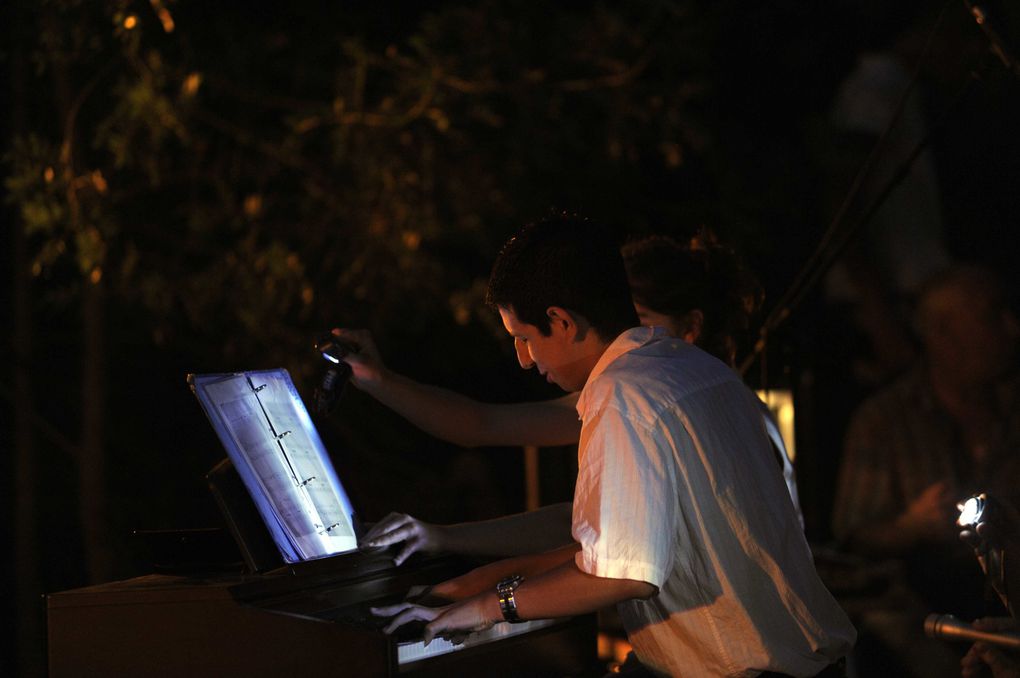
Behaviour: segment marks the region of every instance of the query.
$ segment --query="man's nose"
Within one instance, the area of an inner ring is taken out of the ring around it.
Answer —
[[[524,369],[530,369],[535,364],[531,356],[526,343],[519,339],[515,339],[515,348],[520,366]]]

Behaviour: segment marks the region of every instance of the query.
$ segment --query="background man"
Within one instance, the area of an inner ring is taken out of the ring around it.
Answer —
[[[914,323],[922,344],[923,357],[910,372],[862,404],[852,420],[846,438],[834,511],[833,533],[850,550],[869,556],[902,560],[906,587],[893,589],[884,605],[873,605],[862,625],[873,627],[875,634],[904,658],[904,664],[920,676],[955,675],[955,661],[948,661],[940,644],[925,638],[918,620],[930,611],[949,612],[966,619],[987,613],[982,576],[972,552],[957,539],[956,503],[975,493],[984,491],[1015,503],[1020,482],[1020,388],[1016,368],[1016,348],[1020,328],[998,280],[987,270],[961,265],[936,276],[920,289]]]

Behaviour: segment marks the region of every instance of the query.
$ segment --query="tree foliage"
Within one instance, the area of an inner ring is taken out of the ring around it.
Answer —
[[[192,486],[211,463],[194,402],[180,405],[184,372],[286,366],[307,394],[322,368],[309,351],[313,335],[337,324],[372,328],[390,365],[413,376],[493,399],[553,395],[518,374],[496,318],[482,303],[489,266],[501,243],[521,222],[557,208],[594,213],[625,231],[679,224],[690,229],[710,211],[701,158],[713,142],[704,114],[708,90],[705,17],[689,2],[568,3],[542,7],[511,1],[361,7],[343,3],[225,5],[163,0],[51,0],[17,5],[31,28],[30,128],[7,149],[5,189],[32,246],[31,271],[44,304],[44,331],[60,332],[44,351],[77,351],[81,329],[67,320],[96,284],[102,284],[110,403],[106,430],[112,533],[120,536],[141,525],[180,520],[182,486]],[[486,502],[469,492],[467,475],[485,472],[403,426],[380,408],[352,393],[337,424],[366,491],[381,503],[393,488],[414,487],[403,508],[426,507],[436,519],[460,519]],[[44,413],[65,430],[89,416],[71,387],[55,396]],[[488,496],[490,513],[519,507]],[[74,466],[57,451],[50,466]],[[147,486],[135,480],[158,477],[164,482]]]
[[[59,120],[48,120],[11,150],[7,189],[37,245],[34,272],[44,278],[65,263],[86,279],[103,276],[121,299],[148,311],[157,341],[182,340],[220,346],[224,336],[244,336],[247,343],[227,351],[290,354],[311,328],[339,319],[369,325],[381,333],[445,323],[472,323],[489,261],[505,234],[520,221],[556,206],[601,212],[634,226],[678,207],[652,195],[653,182],[678,171],[710,141],[694,110],[706,84],[698,77],[704,55],[692,9],[680,3],[587,4],[539,10],[526,3],[498,2],[409,10],[398,20],[387,15],[393,8],[357,9],[324,3],[292,9],[261,2],[213,9],[194,3],[53,0],[34,9],[40,30],[34,56],[39,78],[67,100]]]
[[[286,366],[306,392],[321,369],[309,350],[313,335],[336,324],[372,328],[389,363],[402,372],[479,396],[505,399],[550,394],[518,374],[498,321],[481,303],[489,266],[502,241],[523,221],[556,209],[578,210],[614,224],[621,233],[668,232],[683,236],[708,223],[744,247],[770,295],[779,296],[830,215],[818,213],[819,180],[810,164],[805,122],[823,137],[826,102],[870,30],[886,33],[893,12],[861,4],[674,0],[527,2],[521,0],[441,1],[410,3],[280,2],[204,3],[188,0],[8,0],[0,15],[16,19],[26,54],[24,98],[28,127],[4,148],[5,197],[30,243],[37,336],[33,369],[44,395],[31,404],[47,422],[47,497],[74,492],[72,431],[86,409],[69,359],[85,344],[78,310],[106,306],[108,370],[112,376],[106,433],[117,535],[159,515],[172,525],[211,461],[200,415],[183,388],[182,372]],[[442,500],[466,502],[443,450],[354,392],[333,420],[364,471],[359,479],[389,508],[432,510],[425,518],[460,519]],[[1014,119],[999,87],[960,127],[954,158],[969,158],[945,184],[946,203],[969,220],[974,194],[987,182],[986,157]],[[74,539],[62,536],[42,553],[65,585],[76,558]],[[981,218],[1008,228],[1014,210],[988,200]],[[53,500],[40,520],[64,520],[68,506]],[[995,183],[1006,196],[1013,173],[1003,170]],[[842,20],[851,6],[858,12],[856,23]],[[989,110],[1002,119],[986,125]]]

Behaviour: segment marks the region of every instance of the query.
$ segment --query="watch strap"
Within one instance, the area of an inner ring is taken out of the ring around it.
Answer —
[[[518,615],[515,594],[516,590],[524,578],[519,575],[514,575],[498,582],[496,588],[501,612],[504,619],[509,622],[516,623],[522,621]]]

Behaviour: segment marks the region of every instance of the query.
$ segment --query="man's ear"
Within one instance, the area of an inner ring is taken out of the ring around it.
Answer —
[[[551,327],[567,333],[570,335],[576,334],[578,330],[578,323],[576,317],[569,310],[556,306],[552,306],[547,309],[546,314],[549,319]]]
[[[703,332],[704,328],[704,313],[699,309],[693,309],[683,316],[681,320],[681,338],[686,342],[692,344],[696,344]]]

